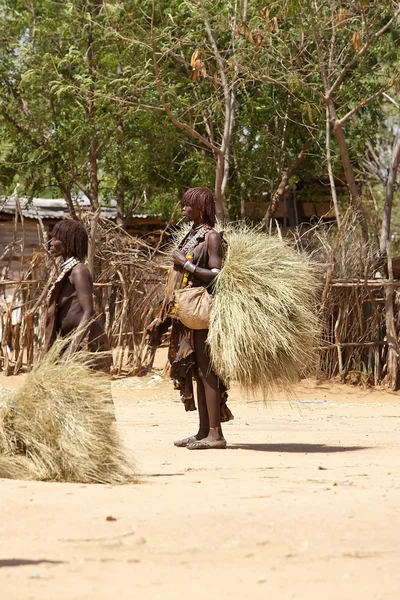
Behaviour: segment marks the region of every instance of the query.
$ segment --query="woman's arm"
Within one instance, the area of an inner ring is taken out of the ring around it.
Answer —
[[[73,338],[67,352],[67,355],[78,350],[80,344],[94,315],[93,302],[93,284],[91,275],[87,267],[81,263],[80,263],[74,267],[71,273],[70,279],[75,288],[78,301],[82,310],[82,315],[81,320],[76,330]]]
[[[222,256],[223,254],[222,249],[221,236],[216,232],[210,232],[208,236],[208,253],[209,259],[208,264],[209,268],[207,269],[199,267],[196,268],[194,275],[197,279],[205,283],[210,283],[214,280],[218,273],[212,271],[211,269],[221,269],[222,263]],[[173,256],[174,264],[183,267],[187,260],[186,256],[179,250],[174,250]]]

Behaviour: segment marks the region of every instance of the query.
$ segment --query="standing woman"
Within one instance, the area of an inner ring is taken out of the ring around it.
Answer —
[[[159,341],[161,333],[165,332],[172,321],[171,339],[169,351],[169,360],[171,364],[171,376],[174,380],[175,389],[179,389],[186,411],[196,410],[193,388],[193,377],[197,385],[197,402],[199,414],[199,428],[197,434],[175,442],[176,446],[192,449],[226,449],[226,441],[223,435],[221,422],[232,420],[233,416],[226,404],[227,390],[211,367],[206,343],[208,330],[191,330],[184,326],[177,317],[173,296],[174,291],[188,285],[209,287],[217,276],[222,266],[223,253],[222,236],[213,228],[215,223],[215,204],[212,192],[206,186],[187,189],[182,200],[182,212],[185,220],[193,223],[192,227],[173,253],[173,267],[169,274],[161,317],[161,323],[157,332],[153,329],[151,333],[153,340]]]
[[[94,362],[94,368],[110,373],[112,361],[108,339],[101,324],[93,319],[94,312],[93,305],[93,282],[89,270],[84,262],[88,252],[88,237],[85,227],[77,220],[65,220],[57,223],[54,227],[49,251],[55,257],[63,256],[63,262],[60,273],[49,291],[47,298],[47,315],[44,352],[47,352],[58,336],[62,338],[71,335],[72,339],[66,351],[67,355],[83,349],[93,352],[108,352],[98,356]]]

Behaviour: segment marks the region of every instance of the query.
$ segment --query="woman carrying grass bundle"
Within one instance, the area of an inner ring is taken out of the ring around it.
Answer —
[[[50,242],[50,253],[55,257],[63,257],[63,262],[60,273],[47,294],[48,307],[44,351],[47,352],[58,336],[64,338],[72,335],[71,341],[66,351],[67,356],[79,350],[85,349],[91,352],[106,352],[110,350],[108,339],[101,324],[93,319],[93,283],[89,270],[84,264],[88,249],[88,236],[85,228],[79,221],[71,220],[65,220],[56,224],[53,230],[53,236]],[[103,354],[93,362],[94,368],[109,373],[112,362],[111,354]]]
[[[160,336],[172,324],[169,358],[171,365],[171,375],[174,380],[175,388],[180,390],[182,401],[187,411],[195,410],[193,387],[193,377],[197,385],[197,402],[199,414],[199,431],[194,435],[175,442],[176,446],[192,449],[226,449],[226,442],[222,433],[221,422],[232,420],[233,416],[226,404],[227,396],[227,389],[211,367],[208,351],[206,344],[208,329],[189,329],[179,319],[174,298],[174,292],[188,286],[210,288],[221,269],[223,254],[222,237],[214,230],[215,216],[215,204],[212,192],[207,187],[189,188],[185,193],[182,200],[182,210],[184,219],[194,224],[172,255],[174,265],[169,274],[161,317],[149,331],[154,343],[159,343]]]

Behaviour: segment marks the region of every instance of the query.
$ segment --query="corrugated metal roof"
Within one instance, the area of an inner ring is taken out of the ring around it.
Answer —
[[[66,202],[64,198],[53,199],[35,198],[31,199],[24,197],[20,197],[19,200],[22,212],[24,218],[37,219],[61,219],[68,218],[69,214]],[[16,208],[16,197],[0,197],[0,213],[15,214]],[[101,216],[108,219],[115,220],[117,216],[116,204],[116,200],[111,200],[109,205],[102,207]],[[91,209],[90,203],[87,198],[79,198],[77,201],[82,210],[86,211]],[[145,219],[152,215],[142,214],[134,214],[133,218]]]

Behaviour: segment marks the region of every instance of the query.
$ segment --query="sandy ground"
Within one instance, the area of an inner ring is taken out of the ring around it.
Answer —
[[[247,400],[237,389],[232,390],[230,406],[236,418],[224,428],[230,447],[224,451],[192,451],[174,447],[171,440],[196,432],[196,413],[186,414],[169,382],[150,377],[114,381],[113,388],[119,430],[127,447],[135,454],[140,484],[119,487],[1,480],[0,562],[0,596],[2,600],[164,599],[217,597],[221,598],[289,600],[329,599],[398,600],[400,596],[400,395],[304,381],[298,388],[298,400],[288,403],[278,399],[267,407]],[[12,387],[21,383],[21,378],[0,379],[3,386]]]

